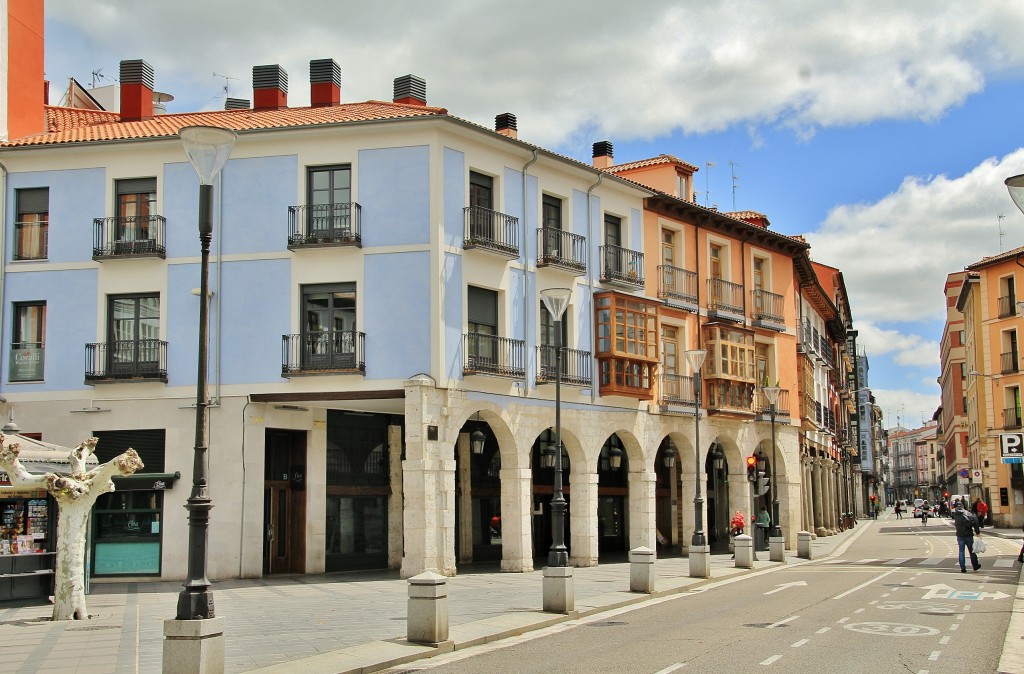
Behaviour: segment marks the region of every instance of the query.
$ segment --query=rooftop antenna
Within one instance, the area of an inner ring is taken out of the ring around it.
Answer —
[[[710,169],[716,165],[714,162],[707,161],[706,166],[707,171],[705,175],[705,181],[706,185],[705,192],[705,207],[709,207],[709,197],[710,193],[709,184],[709,177]]]
[[[91,88],[96,88],[98,82],[106,78],[103,74],[103,70],[101,67],[91,71]]]
[[[229,80],[237,80],[238,78],[220,74],[214,72],[211,74],[215,77],[219,77],[224,79],[224,84],[222,88],[223,93],[226,99],[229,95]]]
[[[738,182],[739,176],[735,172],[735,167],[741,165],[737,162],[730,160],[729,162],[732,174],[732,211],[736,213],[736,191],[738,188]]]
[[[997,217],[998,228],[999,244],[999,252],[1001,253],[1003,250],[1003,239],[1005,235],[1002,229],[1002,221],[1006,216],[1003,214],[998,214]]]

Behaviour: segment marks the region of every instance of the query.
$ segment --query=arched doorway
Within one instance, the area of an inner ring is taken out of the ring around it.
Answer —
[[[601,449],[598,460],[598,497],[597,510],[598,532],[598,558],[600,563],[602,555],[609,553],[624,553],[628,548],[628,460],[620,439],[617,434],[612,434],[605,442]]]
[[[662,442],[655,457],[654,468],[656,478],[655,495],[655,527],[656,547],[660,556],[663,552],[679,552],[681,547],[681,528],[679,502],[681,493],[679,459],[678,452],[670,437],[666,437]]]
[[[537,560],[546,559],[553,543],[551,508],[551,503],[554,493],[554,479],[555,471],[553,465],[545,466],[544,452],[549,451],[552,458],[554,450],[554,432],[550,429],[545,429],[535,440],[531,450],[532,496],[533,509],[531,518],[533,558]],[[570,528],[570,461],[563,442],[561,450],[562,478],[562,490],[566,505],[564,521],[564,544],[571,553]]]
[[[711,445],[706,458],[705,464],[707,503],[707,539],[712,553],[721,553],[728,552],[730,539],[729,533],[730,507],[728,484],[728,465],[723,448],[716,442]]]
[[[456,448],[455,499],[456,519],[455,523],[456,557],[460,563],[501,560],[502,554],[501,515],[500,453],[498,443],[489,425],[477,417],[467,422],[460,431],[460,443]],[[461,439],[468,438],[468,443]]]

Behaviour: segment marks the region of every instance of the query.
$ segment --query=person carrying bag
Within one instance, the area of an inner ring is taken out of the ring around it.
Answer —
[[[982,541],[974,539],[976,535],[980,535],[980,528],[977,517],[972,513],[965,510],[962,503],[958,503],[953,516],[959,554],[958,558],[961,573],[966,573],[965,547],[969,552],[973,570],[977,571],[981,566],[975,548],[976,544]]]

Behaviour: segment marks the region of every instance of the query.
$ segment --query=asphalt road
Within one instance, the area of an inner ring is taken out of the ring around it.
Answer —
[[[391,672],[472,673],[563,673],[632,672],[655,674],[699,672],[862,672],[883,673],[996,672],[1021,567],[1015,562],[1019,543],[988,536],[981,571],[960,574],[952,525],[945,519],[931,519],[926,527],[910,518],[859,524],[866,529],[832,557],[714,583],[695,592],[559,625],[550,629],[408,665]]]

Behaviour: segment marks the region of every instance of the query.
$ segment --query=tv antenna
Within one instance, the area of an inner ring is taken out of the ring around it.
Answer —
[[[714,162],[707,161],[705,165],[707,170],[705,176],[705,202],[704,206],[707,207],[709,206],[709,197],[710,193],[709,184],[709,177],[710,169],[716,165]]]
[[[1006,216],[1003,214],[997,214],[997,220],[999,248],[999,252],[1003,252],[1003,239],[1005,235],[1002,229],[1002,221]]]
[[[108,79],[103,75],[103,70],[101,67],[91,71],[91,88],[96,88],[98,82],[104,79]]]
[[[238,78],[220,74],[213,72],[213,77],[219,77],[224,79],[224,83],[222,88],[225,98],[227,98],[229,93],[229,80],[237,80]]]
[[[735,167],[740,165],[739,163],[730,160],[729,163],[731,168],[732,178],[732,211],[736,213],[736,191],[738,188],[738,182],[739,176],[735,172]]]

